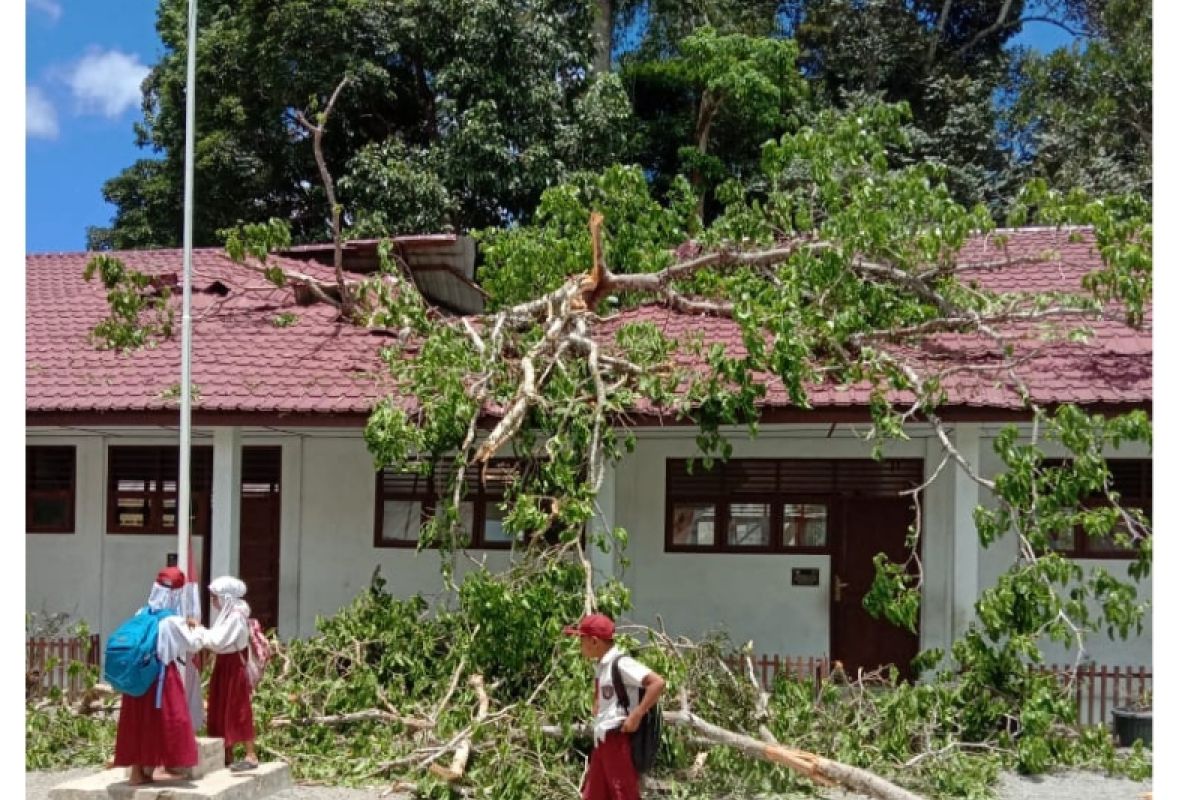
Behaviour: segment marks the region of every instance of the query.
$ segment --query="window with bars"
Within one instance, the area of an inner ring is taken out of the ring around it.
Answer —
[[[1126,509],[1138,509],[1149,519],[1152,513],[1152,461],[1148,459],[1109,459],[1107,464],[1111,477],[1111,486],[1120,498],[1120,505]],[[1051,547],[1065,557],[1099,559],[1107,558],[1128,559],[1136,557],[1136,549],[1123,546],[1116,541],[1116,534],[1120,532],[1129,533],[1124,523],[1119,523],[1112,531],[1102,536],[1090,536],[1080,525],[1071,530],[1061,531],[1052,540]],[[1110,503],[1103,493],[1097,493],[1082,501],[1082,506],[1096,508],[1108,507]],[[1050,462],[1051,466],[1063,464],[1059,462]]]
[[[376,473],[375,547],[416,547],[422,526],[435,514],[443,492],[453,479],[454,469],[452,462],[442,461],[427,475],[421,475],[418,470],[386,469]],[[459,520],[470,548],[485,549],[509,549],[513,543],[513,537],[503,526],[505,492],[520,475],[520,467],[516,461],[496,459],[490,462],[485,469],[477,465],[467,470],[463,494],[459,507]]]
[[[75,533],[75,510],[76,448],[72,446],[26,446],[26,531],[32,533]]]
[[[687,459],[668,459],[666,466],[667,515],[665,545],[667,552],[830,553],[830,513],[835,497],[895,497],[900,491],[921,485],[924,464],[919,458],[879,462],[867,459],[732,459],[706,470],[698,459],[689,471]]]
[[[108,501],[107,528],[109,533],[168,534],[176,531],[176,504],[179,452],[176,446],[112,446],[108,452]],[[212,447],[191,447],[192,531],[200,536],[208,519],[207,510],[211,501],[212,469]]]

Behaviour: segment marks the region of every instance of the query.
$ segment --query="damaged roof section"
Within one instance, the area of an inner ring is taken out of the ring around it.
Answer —
[[[220,248],[194,251],[193,298],[193,379],[199,396],[196,412],[269,416],[302,415],[342,419],[335,424],[357,424],[392,387],[378,354],[389,339],[337,320],[337,310],[325,303],[304,303],[291,288],[276,287],[255,271],[232,262]],[[129,353],[96,350],[87,334],[109,311],[102,285],[82,280],[91,252],[33,255],[26,257],[26,407],[31,422],[88,413],[149,414],[176,408],[168,390],[179,383],[180,337]],[[1152,312],[1148,311],[1144,328],[1136,329],[1114,320],[1088,323],[1094,335],[1082,341],[1045,341],[1041,327],[1012,325],[1008,332],[1026,355],[1019,369],[1038,403],[1150,407],[1152,396]],[[993,291],[1081,291],[1082,276],[1103,266],[1091,234],[1027,228],[973,239],[959,256],[961,278]],[[946,333],[922,341],[920,355],[936,368],[954,367],[944,383],[948,405],[975,412],[1020,410],[1021,400],[999,367],[993,344],[973,335]],[[423,293],[438,305],[463,313],[479,313],[485,300],[475,283],[475,243],[467,237],[440,234],[393,239],[394,251],[403,257]],[[730,319],[677,313],[659,304],[624,311],[601,323],[596,332],[602,339],[627,322],[651,322],[680,342],[698,337],[706,344],[723,344],[731,356],[743,351],[740,328]],[[331,245],[305,245],[272,257],[275,264],[325,283],[333,280]],[[114,252],[128,267],[158,278],[161,285],[174,286],[182,263],[181,250]],[[870,400],[866,386],[810,386],[809,397],[815,410],[862,409]],[[349,242],[345,253],[348,272],[365,274],[378,266],[378,241]],[[781,381],[768,375],[765,405],[779,411],[791,407]],[[704,359],[681,347],[674,359],[679,370],[703,372]]]

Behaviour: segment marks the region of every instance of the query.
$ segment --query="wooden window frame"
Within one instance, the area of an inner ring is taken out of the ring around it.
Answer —
[[[424,488],[418,491],[404,492],[386,492],[383,469],[375,472],[375,510],[373,543],[376,548],[416,549],[420,539],[405,540],[385,539],[383,535],[384,505],[386,501],[417,502],[421,503],[421,527],[435,515],[439,498],[434,483],[434,475],[423,478]],[[464,493],[461,502],[472,502],[472,518],[469,524],[469,542],[465,549],[478,550],[507,550],[522,543],[515,539],[505,542],[489,542],[485,540],[486,508],[487,503],[504,503],[504,490],[497,491],[483,487],[481,467],[472,467],[480,473],[475,482],[479,488]]]
[[[178,483],[177,465],[173,479],[167,470],[170,464],[178,465],[178,445],[110,445],[107,449],[106,498],[106,533],[112,535],[127,535],[150,536],[173,535],[177,532],[176,522],[167,527],[162,521],[166,499],[177,500],[178,491],[168,492],[163,490],[163,484],[169,480]],[[155,489],[136,491],[122,491],[118,489],[119,479],[113,468],[114,457],[130,450],[154,451],[156,458],[153,476],[142,480],[154,483]],[[148,502],[147,523],[144,527],[121,526],[118,500],[123,497],[145,497]],[[200,535],[207,518],[206,508],[211,496],[211,486],[203,486],[194,481],[191,488],[191,510],[197,521],[192,527],[194,535]],[[208,461],[207,475],[212,476],[212,446],[192,446],[192,476],[198,474],[197,461]],[[179,511],[177,503],[175,514],[177,519]]]
[[[40,534],[76,534],[77,451],[76,445],[26,445],[26,532]],[[36,452],[49,450],[70,451],[69,489],[35,489],[30,486],[33,471],[30,459],[36,457]],[[61,525],[37,525],[33,521],[34,500],[61,500],[66,503],[67,521]]]
[[[1137,548],[1128,548],[1117,550],[1094,550],[1095,540],[1078,524],[1072,532],[1072,546],[1068,548],[1049,548],[1053,552],[1065,558],[1084,560],[1123,560],[1128,561],[1137,558]],[[1110,463],[1114,461],[1136,462],[1139,470],[1139,490],[1137,495],[1121,495],[1122,507],[1138,509],[1149,518],[1152,513],[1153,500],[1152,493],[1152,458],[1131,458],[1129,459],[1109,459]],[[1108,500],[1101,495],[1081,501],[1085,508],[1108,507]]]
[[[828,482],[830,491],[799,491],[795,485],[785,486],[791,475],[784,468],[796,462],[808,462],[805,466],[819,470],[827,468],[836,475],[840,465],[851,470],[869,459],[743,458],[717,463],[722,471],[730,464],[734,465],[733,475],[741,468],[747,476],[751,473],[749,462],[759,469],[759,482],[769,471],[774,470],[774,490],[739,491],[725,486],[727,474],[723,471],[709,478],[713,485],[703,489],[688,490],[674,486],[672,475],[687,459],[667,458],[665,464],[665,487],[664,552],[692,554],[734,554],[833,555],[837,513],[836,502],[842,497],[879,496],[848,490],[839,491],[837,478],[832,476]],[[787,504],[823,505],[827,511],[825,544],[821,546],[801,545],[785,546],[783,542],[784,510]],[[731,520],[730,505],[739,503],[767,503],[770,507],[770,540],[766,546],[744,547],[729,544],[728,533]],[[713,505],[715,516],[714,543],[710,545],[677,544],[672,540],[675,506],[685,503]],[[885,463],[891,468],[909,461],[916,463],[915,459],[890,459]],[[694,469],[703,469],[697,460]],[[852,473],[846,479],[853,481]]]
[[[831,537],[832,527],[827,521],[826,544],[822,546],[787,546],[783,545],[784,507],[789,504],[821,505],[825,507],[828,521],[834,513],[832,496],[807,496],[798,500],[795,495],[781,495],[769,496],[758,493],[751,495],[724,495],[717,499],[707,499],[699,496],[681,495],[667,498],[665,526],[665,552],[685,553],[830,555],[832,551]],[[677,504],[705,504],[714,506],[715,522],[713,545],[675,544],[672,537],[674,512]],[[728,538],[732,515],[729,507],[738,504],[766,504],[769,510],[769,539],[766,545],[747,546],[730,544]]]

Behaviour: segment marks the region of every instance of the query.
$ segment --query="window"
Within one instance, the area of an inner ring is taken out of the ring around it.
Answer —
[[[26,446],[26,531],[36,533],[75,533],[75,485],[76,463],[74,446]]]
[[[1112,487],[1120,497],[1121,507],[1139,509],[1148,519],[1152,512],[1152,461],[1148,459],[1110,459],[1107,464],[1111,475]],[[1089,536],[1081,525],[1072,530],[1057,531],[1051,538],[1051,548],[1068,558],[1111,558],[1130,559],[1136,556],[1136,549],[1122,546],[1116,542],[1115,535],[1118,531],[1128,532],[1124,523],[1121,523],[1105,536]],[[1108,499],[1100,492],[1082,502],[1085,507],[1101,508],[1110,506]]]
[[[115,446],[109,448],[108,489],[108,533],[168,534],[176,531],[176,503],[179,453],[177,447],[137,447]],[[212,447],[192,447],[191,454],[192,529],[196,535],[201,535],[208,519],[212,476]]]
[[[916,459],[879,462],[862,459],[737,459],[715,464],[709,471],[697,460],[689,473],[686,459],[670,459],[666,464],[667,510],[665,550],[675,552],[830,553],[829,522],[832,500],[838,497],[895,496],[898,492],[921,484],[924,464]]]
[[[375,547],[416,547],[421,528],[436,512],[441,492],[453,479],[453,464],[444,461],[436,467],[428,477],[415,472],[387,469],[376,473]],[[509,549],[515,538],[502,526],[506,511],[502,510],[505,491],[520,474],[515,462],[496,460],[488,464],[486,472],[477,467],[468,469],[464,486],[464,497],[459,506],[459,521],[470,548],[485,549]]]

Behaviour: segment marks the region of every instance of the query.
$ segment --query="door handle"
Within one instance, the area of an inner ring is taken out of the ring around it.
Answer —
[[[834,602],[840,603],[842,600],[842,589],[849,586],[849,582],[841,581],[839,577],[835,574],[833,582],[833,596]]]

